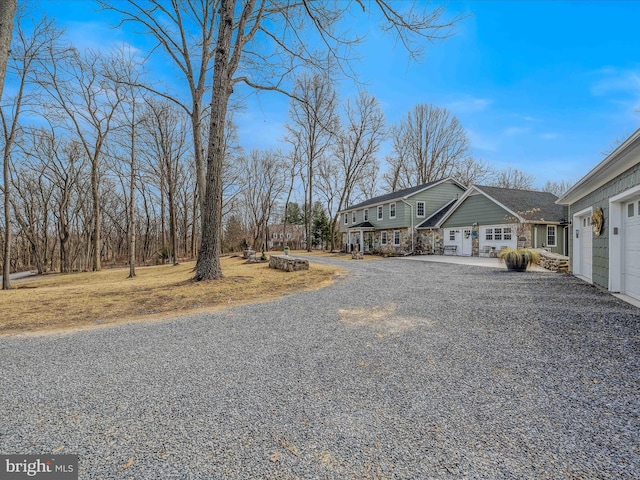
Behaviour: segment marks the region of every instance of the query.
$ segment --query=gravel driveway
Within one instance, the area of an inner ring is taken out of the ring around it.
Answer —
[[[573,278],[558,274],[512,273],[497,269],[390,259],[381,261],[335,262],[353,272],[326,289],[287,296],[276,301],[159,323],[135,323],[70,334],[0,337],[0,454],[72,453],[80,455],[80,478],[183,479],[343,479],[510,478],[599,479],[640,477],[640,310]]]

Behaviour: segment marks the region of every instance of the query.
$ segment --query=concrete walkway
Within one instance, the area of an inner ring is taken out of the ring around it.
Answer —
[[[469,256],[437,255],[416,255],[418,256],[398,257],[403,259],[423,261],[426,262],[445,263],[461,265],[466,265],[504,269],[507,267],[496,258],[475,257]],[[536,265],[531,265],[528,270],[544,273],[554,273]]]

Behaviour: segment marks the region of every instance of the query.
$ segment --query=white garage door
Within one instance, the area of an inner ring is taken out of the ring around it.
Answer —
[[[515,225],[491,225],[480,227],[480,233],[479,246],[481,251],[485,247],[491,247],[498,251],[504,247],[513,248],[517,248],[517,237]]]
[[[630,202],[626,203],[623,213],[624,220],[623,243],[623,293],[640,300],[640,197]]]

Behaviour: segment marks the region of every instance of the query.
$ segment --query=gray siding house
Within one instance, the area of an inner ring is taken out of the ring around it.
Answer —
[[[557,203],[568,206],[572,227],[570,243],[570,267],[573,274],[610,292],[621,294],[636,303],[640,300],[640,130],[637,130],[601,162],[558,199]]]
[[[443,229],[445,249],[457,255],[473,256],[494,254],[503,248],[529,247],[534,248],[545,248],[555,253],[567,255],[568,217],[567,209],[555,203],[558,198],[552,193],[473,185],[438,221],[435,226]],[[422,224],[419,229],[424,228]]]
[[[460,197],[465,191],[465,186],[450,178],[448,178],[374,197],[340,211],[340,224],[341,242],[346,251],[357,251],[366,252],[379,251],[384,253],[397,252],[433,251],[433,245],[429,245],[430,238],[425,238],[425,243],[415,238],[416,226],[420,224]]]

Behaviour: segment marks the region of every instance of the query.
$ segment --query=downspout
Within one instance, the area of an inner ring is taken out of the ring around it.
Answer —
[[[414,238],[415,234],[414,229],[414,221],[413,210],[413,206],[404,199],[401,199],[403,203],[404,203],[410,207],[411,217],[411,253],[413,256],[414,252]]]

